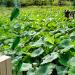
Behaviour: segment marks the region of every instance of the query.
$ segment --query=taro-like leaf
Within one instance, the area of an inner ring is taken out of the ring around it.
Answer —
[[[19,15],[19,8],[15,7],[17,8],[14,8],[11,14],[10,21],[11,19],[11,21]]]
[[[38,47],[44,44],[44,38],[42,36],[38,41],[35,42],[30,46],[34,46]]]
[[[50,54],[52,55],[48,55],[43,58],[43,62],[40,64],[45,64],[51,62],[59,57],[59,54],[57,52],[53,52],[53,53]]]
[[[73,32],[70,34],[70,38],[73,40],[75,40],[75,32]]]
[[[73,55],[69,52],[67,52],[62,54],[61,54],[59,58],[59,63],[65,66],[68,66],[68,62],[69,60],[72,56]]]
[[[14,40],[12,45],[11,48],[13,51],[18,44],[19,44],[20,40],[20,36],[17,36]]]
[[[69,65],[71,66],[75,66],[75,57],[72,57],[68,62]]]
[[[32,65],[29,63],[22,63],[22,65],[20,71],[27,71],[32,68]]]
[[[53,64],[45,64],[43,65],[42,65],[36,70],[34,75],[51,75],[53,70],[55,67],[55,65]]]
[[[62,66],[56,66],[57,74],[58,75],[66,75],[67,73],[68,72],[66,67]]]
[[[75,65],[74,67],[70,67],[69,72],[68,70],[68,75],[75,75]]]
[[[60,54],[61,53],[67,52],[72,50],[69,50],[75,47],[72,45],[66,47],[65,48],[60,50]]]
[[[70,42],[70,39],[65,39],[61,41],[59,45],[60,48],[64,48],[68,46],[69,46]]]
[[[39,48],[35,50],[31,53],[31,57],[36,57],[41,55],[44,51],[42,48]]]

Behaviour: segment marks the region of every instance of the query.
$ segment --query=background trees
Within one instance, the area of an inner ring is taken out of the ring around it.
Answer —
[[[0,0],[0,5],[12,6],[17,5],[25,6],[30,5],[47,5],[52,4],[53,1],[53,5],[69,5],[70,3],[71,2],[74,6],[75,4],[75,0]]]

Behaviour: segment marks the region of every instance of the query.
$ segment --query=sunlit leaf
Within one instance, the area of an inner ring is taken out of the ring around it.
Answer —
[[[22,65],[20,71],[28,71],[31,67],[32,69],[32,65],[28,63],[22,63]]]
[[[38,41],[35,42],[30,46],[34,46],[38,47],[44,44],[44,38],[42,36]]]
[[[42,54],[44,51],[42,48],[39,48],[35,50],[31,53],[31,57],[36,57]]]
[[[62,53],[66,52],[71,51],[70,49],[75,47],[72,45],[69,46],[65,47],[64,49],[60,49],[61,54]]]
[[[46,41],[52,44],[54,44],[55,38],[54,40],[54,36],[49,37],[51,36],[46,36]]]
[[[49,54],[43,58],[43,62],[40,64],[45,64],[51,62],[59,57],[59,54],[57,52],[53,52],[53,54],[52,52],[50,56]]]

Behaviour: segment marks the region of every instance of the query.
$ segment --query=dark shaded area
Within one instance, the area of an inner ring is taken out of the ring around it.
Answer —
[[[14,3],[10,1],[7,1],[5,5],[8,7],[10,7],[14,6]]]
[[[57,70],[55,69],[53,69],[53,71],[51,75],[57,75]]]
[[[64,13],[66,18],[70,18],[70,16],[73,20],[75,17],[75,11],[65,10]]]
[[[62,6],[67,5],[63,2],[65,1],[61,1],[59,0],[58,5],[60,6]]]
[[[27,72],[26,71],[22,71],[22,75],[27,75]]]
[[[64,11],[65,17],[69,18],[69,15],[70,11],[68,10],[66,10]]]

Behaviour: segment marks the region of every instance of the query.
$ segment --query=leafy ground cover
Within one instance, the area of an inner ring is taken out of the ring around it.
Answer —
[[[12,57],[13,70],[13,74],[14,73],[19,75],[21,71],[26,71],[22,73],[24,74],[22,75],[75,75],[75,40],[75,19],[67,20],[64,16],[64,10],[66,9],[75,10],[71,7],[52,7],[52,9],[48,6],[49,7],[43,6],[45,7],[39,7],[33,6],[35,7],[20,8],[20,12],[17,18],[14,18],[13,20],[12,16],[10,21],[10,17],[12,9],[13,8],[6,8],[2,7],[0,11],[0,50],[2,54],[4,54],[8,55]],[[17,13],[16,11],[15,15]]]

